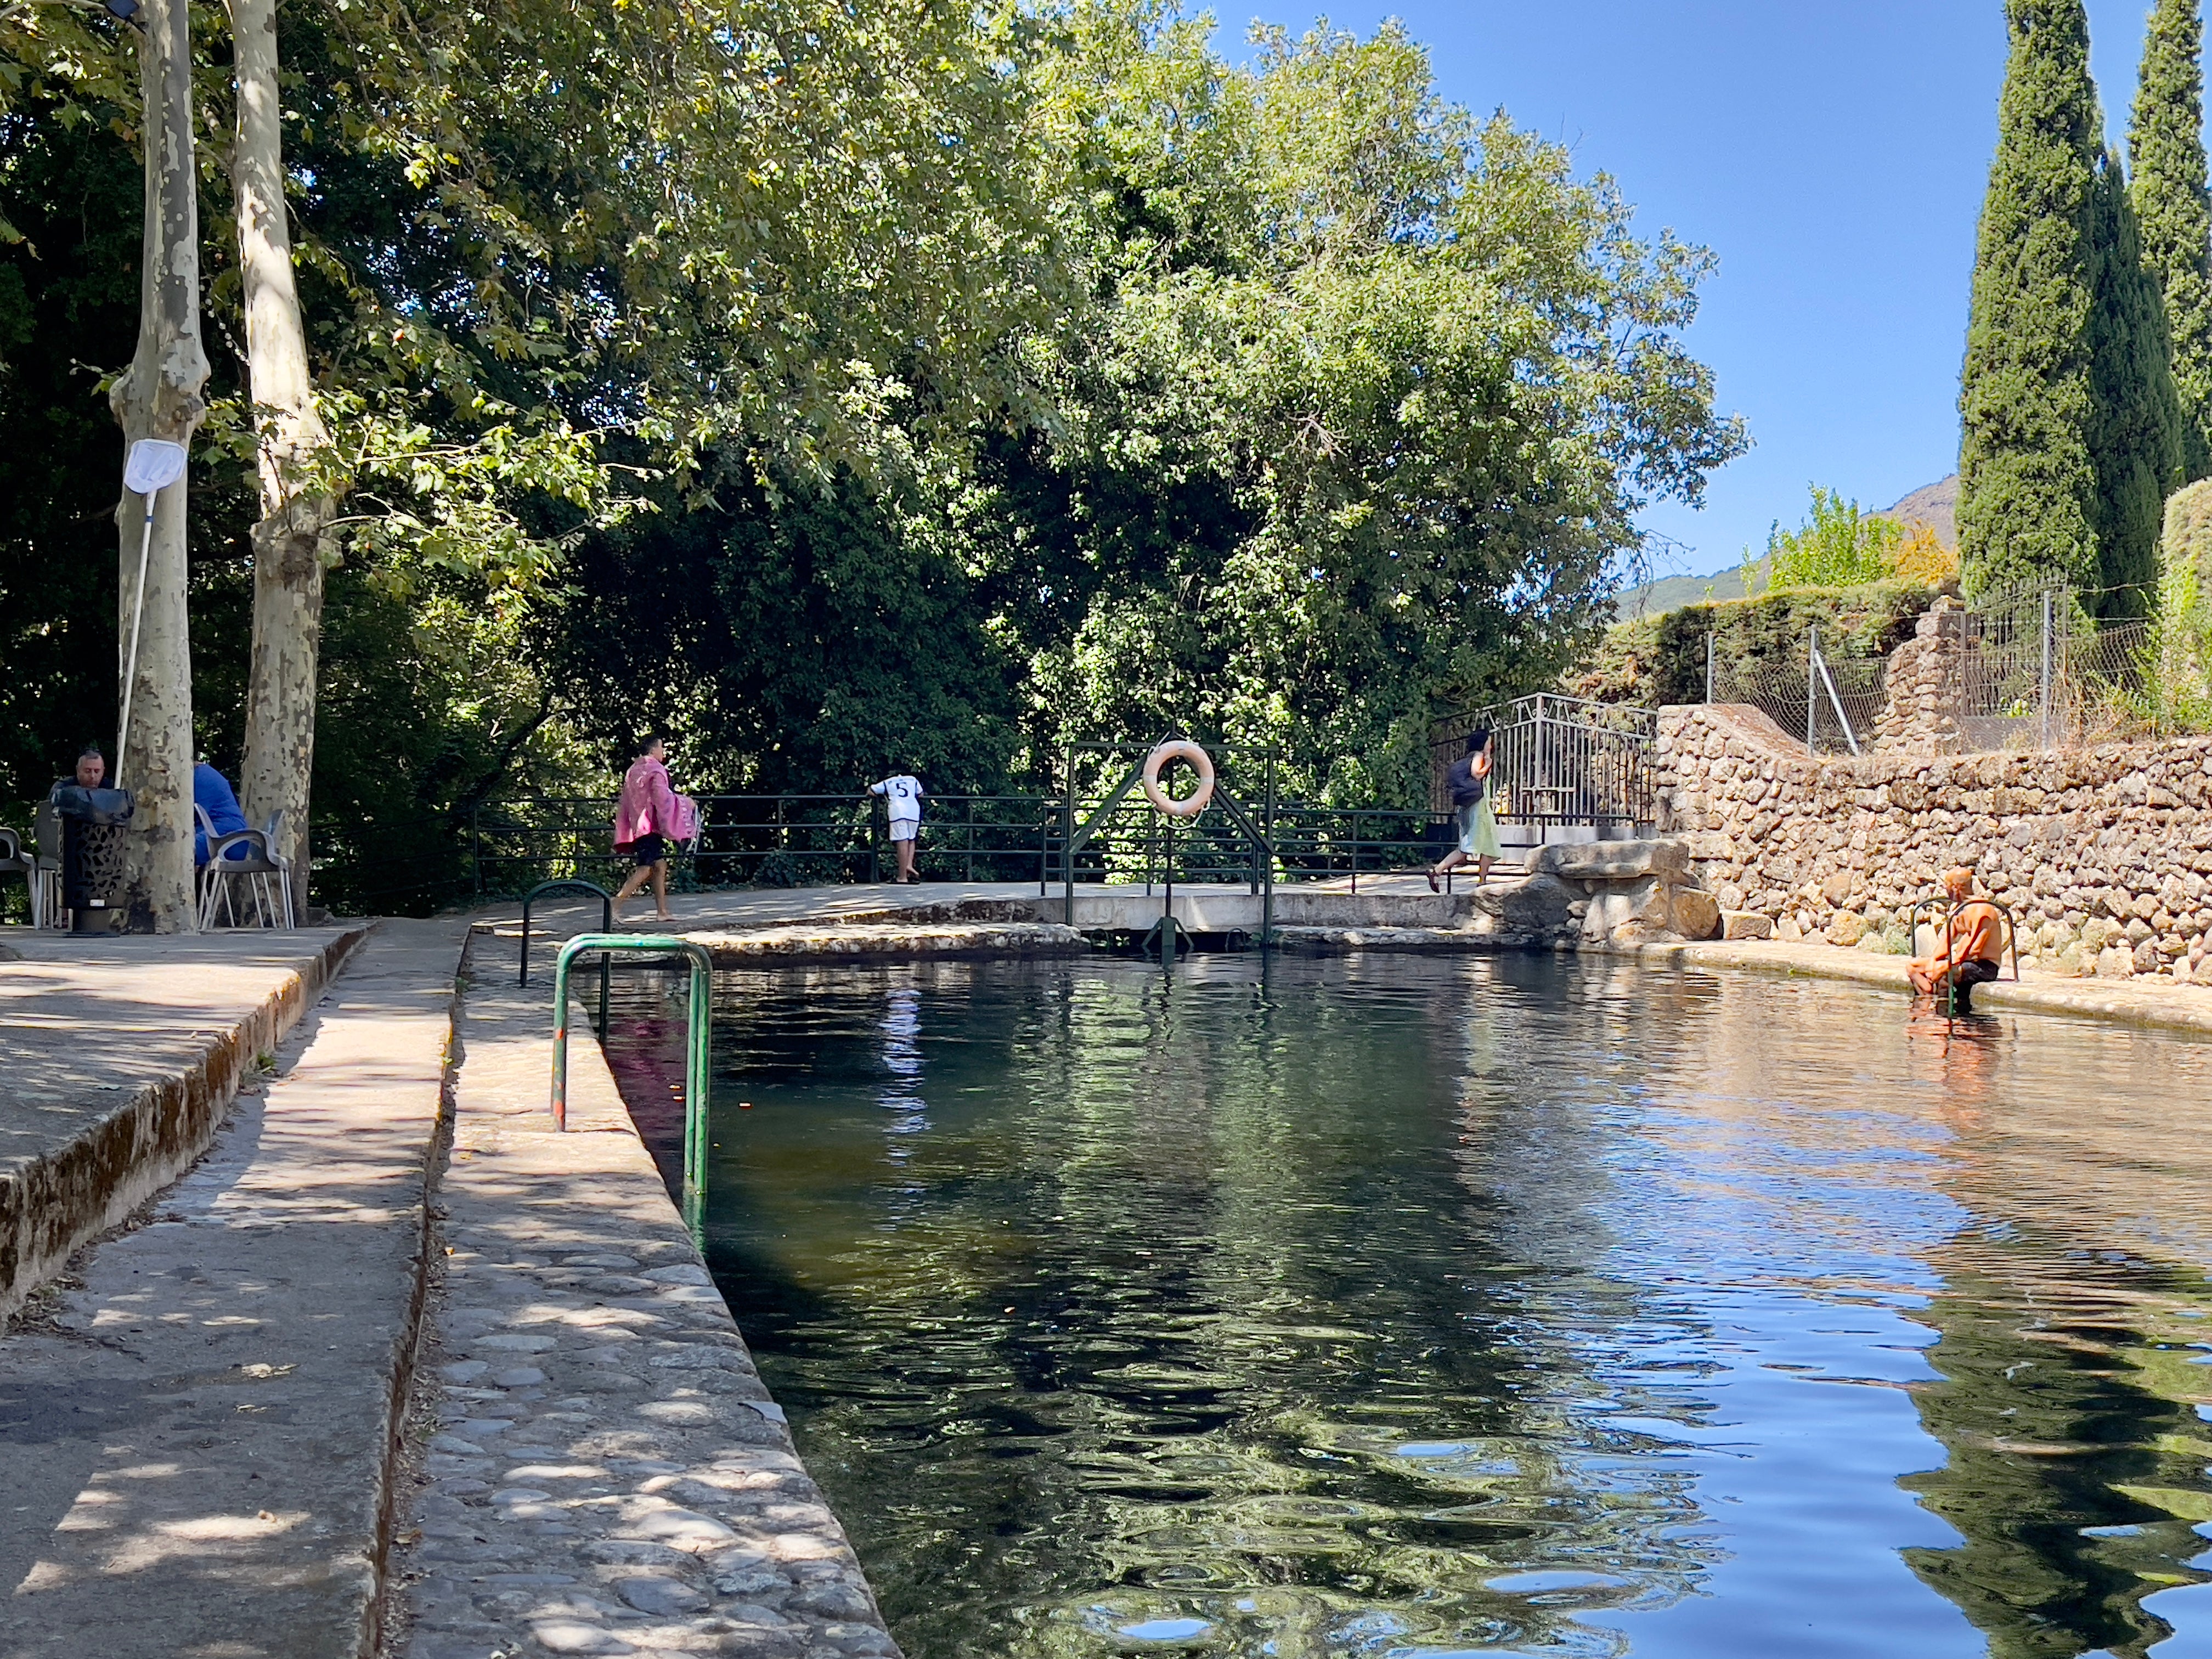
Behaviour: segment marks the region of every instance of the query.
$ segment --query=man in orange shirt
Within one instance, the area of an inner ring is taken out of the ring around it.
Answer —
[[[1907,970],[1916,991],[1929,996],[1947,988],[1955,990],[1955,1012],[1968,1012],[1973,988],[1998,979],[2005,945],[2005,927],[2002,913],[1986,899],[1974,900],[1972,871],[1956,867],[1944,877],[1944,890],[1955,907],[1944,927],[1933,956],[1911,961]]]

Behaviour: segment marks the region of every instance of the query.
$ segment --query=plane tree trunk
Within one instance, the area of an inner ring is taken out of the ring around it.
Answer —
[[[209,368],[200,337],[197,200],[187,0],[142,0],[140,49],[145,187],[140,325],[134,361],[111,389],[111,404],[128,442],[151,436],[188,446],[205,410],[202,395]],[[131,721],[117,759],[118,781],[136,793],[137,814],[124,836],[124,902],[133,930],[185,933],[198,930],[193,883],[191,679],[187,615],[187,483],[182,478],[159,492],[147,556],[134,684],[125,687]],[[120,555],[118,662],[126,675],[138,591],[144,499],[126,489],[118,507]]]
[[[306,905],[309,848],[308,823],[325,568],[323,554],[332,503],[311,488],[311,471],[328,435],[316,406],[295,279],[285,198],[276,0],[232,0],[238,118],[232,164],[250,386],[257,436],[262,516],[252,530],[254,602],[241,797],[249,821],[259,828],[276,811],[283,813],[279,848],[292,859],[295,906]]]

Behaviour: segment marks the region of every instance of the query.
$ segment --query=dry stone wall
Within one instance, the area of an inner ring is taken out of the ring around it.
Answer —
[[[1913,902],[1933,896],[1944,869],[1966,864],[2018,919],[2022,963],[2063,974],[2123,977],[2154,975],[2212,986],[2212,738],[2197,738],[2076,752],[1959,756],[1876,754],[1856,759],[1816,760],[1758,709],[1682,705],[1661,711],[1657,765],[1662,830],[1687,842],[1692,871],[1724,909],[1772,917],[1776,936],[1875,950],[1903,950]]]
[[[1886,668],[1884,707],[1876,721],[1871,746],[1878,750],[1939,754],[1959,753],[1965,746],[1960,719],[1964,707],[1963,662],[1966,651],[1966,613],[1957,599],[1940,597],[1917,623],[1914,636],[1892,653]]]

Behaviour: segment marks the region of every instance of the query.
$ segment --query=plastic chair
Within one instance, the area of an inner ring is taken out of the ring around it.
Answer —
[[[214,931],[218,912],[228,917],[230,926],[279,927],[289,931],[295,927],[289,860],[278,851],[283,811],[272,814],[265,828],[216,835],[204,811],[196,805],[195,814],[209,841],[209,860],[204,871],[200,914],[201,930]],[[236,900],[236,888],[242,878],[252,897],[256,921],[244,923]],[[234,856],[234,849],[243,849],[243,856]]]
[[[34,842],[33,880],[39,894],[32,907],[38,926],[60,930],[68,927],[62,884],[61,826],[59,817],[51,799],[40,800],[34,811]]]
[[[21,873],[26,881],[31,927],[37,928],[40,924],[43,896],[34,842],[32,850],[25,852],[20,836],[15,830],[0,828],[0,875]]]

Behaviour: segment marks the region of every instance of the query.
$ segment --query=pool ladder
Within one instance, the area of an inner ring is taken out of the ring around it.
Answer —
[[[690,965],[684,1099],[685,1118],[681,1205],[685,1221],[696,1240],[702,1234],[710,1108],[713,962],[708,951],[697,943],[674,935],[604,933],[579,935],[562,945],[556,959],[554,984],[555,1000],[550,1109],[556,1133],[567,1129],[568,1047],[571,969],[577,957],[589,951],[683,955]]]

